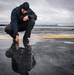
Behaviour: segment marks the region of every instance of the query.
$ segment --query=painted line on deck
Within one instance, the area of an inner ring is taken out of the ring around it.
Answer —
[[[36,35],[38,36],[34,35],[36,36],[32,36],[32,38],[45,38],[50,39],[53,38],[51,39],[60,38],[74,38],[74,35]]]
[[[44,38],[49,39],[62,38],[74,38],[74,35],[31,35],[31,38]],[[0,39],[13,39],[8,35],[0,35]],[[22,38],[22,37],[23,36],[19,37]]]

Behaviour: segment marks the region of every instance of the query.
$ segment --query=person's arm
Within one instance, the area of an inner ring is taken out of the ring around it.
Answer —
[[[18,36],[18,32],[17,21],[17,14],[16,10],[13,10],[11,14],[11,26],[13,31],[13,35],[15,38],[17,34]]]
[[[23,22],[24,15],[23,17],[23,15],[18,18],[19,22]]]
[[[30,8],[30,14],[28,15],[30,20],[31,19],[37,20],[37,14],[36,16],[35,12],[33,12]]]

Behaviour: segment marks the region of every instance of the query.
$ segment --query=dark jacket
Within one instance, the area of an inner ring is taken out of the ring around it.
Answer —
[[[21,6],[17,7],[12,10],[11,17],[11,24],[10,22],[11,26],[12,30],[13,30],[14,36],[18,35],[18,24],[22,23],[23,21],[23,17],[27,15],[29,16],[29,20],[32,19],[36,20],[37,18],[36,14],[29,8],[28,12],[26,14],[22,14],[21,11],[21,7],[19,7]]]

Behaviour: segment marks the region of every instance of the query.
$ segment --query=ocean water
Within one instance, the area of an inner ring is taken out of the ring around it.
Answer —
[[[7,26],[0,26],[0,28],[5,28]]]
[[[64,28],[69,29],[74,29],[74,26],[56,26],[44,25],[35,25],[34,28],[62,28],[66,29]],[[5,28],[7,26],[0,26],[0,28]]]

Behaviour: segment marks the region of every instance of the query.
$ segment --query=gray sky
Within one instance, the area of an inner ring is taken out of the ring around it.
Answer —
[[[0,23],[8,22],[9,24],[10,20],[11,15],[10,17],[12,9],[26,1],[29,2],[31,9],[37,14],[38,18],[36,22],[36,24],[42,24],[57,23],[74,23],[74,0],[0,0]]]

